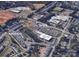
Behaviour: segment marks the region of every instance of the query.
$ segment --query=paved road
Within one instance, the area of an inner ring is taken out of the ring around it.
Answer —
[[[57,2],[58,1],[53,1],[55,2],[52,2],[46,5],[40,9],[34,12],[35,13],[41,13],[47,11],[51,8],[55,6]]]

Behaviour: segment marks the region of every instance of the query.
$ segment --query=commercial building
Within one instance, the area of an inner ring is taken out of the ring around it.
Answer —
[[[51,36],[46,34],[39,31],[35,31],[38,33],[39,37],[45,39],[45,40],[49,40],[53,37]]]

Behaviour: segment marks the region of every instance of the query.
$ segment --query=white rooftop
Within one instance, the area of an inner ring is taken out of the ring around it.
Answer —
[[[65,21],[69,19],[69,16],[59,15],[51,17],[51,19],[56,19],[60,20]]]
[[[28,8],[24,7],[18,7],[14,8],[11,8],[9,9],[10,11],[18,13],[19,12],[22,10],[26,10]]]
[[[36,31],[39,35],[40,38],[45,38],[43,39],[49,40],[53,37],[51,36],[46,34],[38,31]]]
[[[57,24],[61,21],[55,19],[53,19],[55,20],[51,19],[48,21],[56,24]]]

